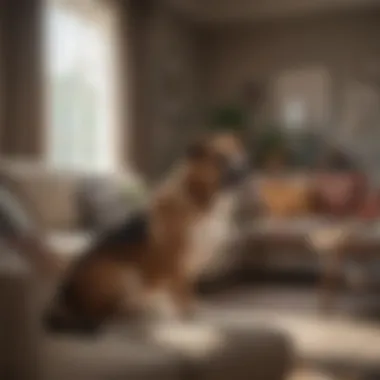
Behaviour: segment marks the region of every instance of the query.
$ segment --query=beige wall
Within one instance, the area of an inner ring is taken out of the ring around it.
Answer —
[[[340,135],[334,131],[341,126],[344,112],[343,102],[346,85],[365,71],[368,65],[380,66],[380,13],[367,13],[345,14],[302,18],[297,20],[279,20],[263,22],[254,26],[245,25],[225,27],[210,26],[204,27],[192,25],[178,15],[166,9],[152,6],[149,12],[144,9],[139,18],[129,14],[134,25],[133,44],[134,67],[129,78],[128,86],[135,82],[131,93],[132,111],[135,115],[132,122],[130,145],[136,152],[134,159],[138,156],[139,168],[151,178],[155,178],[164,172],[192,135],[201,127],[199,113],[211,106],[235,100],[241,95],[242,86],[251,80],[266,84],[268,89],[277,75],[288,70],[315,67],[325,69],[331,81],[328,87],[328,117],[326,128],[333,132],[335,137]],[[268,100],[264,109],[272,112],[272,99],[268,90]]]
[[[338,15],[263,23],[256,26],[238,26],[204,31],[205,39],[202,47],[204,92],[207,104],[212,105],[236,99],[240,94],[242,87],[247,81],[256,80],[266,83],[270,87],[271,82],[281,71],[315,66],[325,68],[331,77],[331,110],[330,121],[334,126],[340,124],[342,112],[343,91],[347,82],[362,73],[368,63],[373,62],[380,67],[380,13],[369,13]]]

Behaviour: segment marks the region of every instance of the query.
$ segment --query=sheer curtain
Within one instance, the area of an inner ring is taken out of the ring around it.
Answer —
[[[56,169],[69,169],[107,171],[115,169],[118,159],[116,76],[117,72],[115,41],[115,15],[107,3],[94,0],[72,2],[54,1],[46,1],[45,13],[47,86],[47,136],[46,140],[47,160]]]

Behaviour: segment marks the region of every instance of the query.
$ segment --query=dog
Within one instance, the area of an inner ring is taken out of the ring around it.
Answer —
[[[248,173],[247,159],[241,142],[238,137],[231,133],[220,133],[198,139],[189,146],[183,158],[170,174],[157,188],[145,209],[137,212],[115,227],[101,234],[84,254],[72,264],[62,282],[51,307],[46,314],[45,322],[53,330],[75,329],[82,331],[95,331],[110,320],[131,318],[135,312],[147,311],[163,294],[168,300],[174,317],[191,316],[196,309],[194,293],[194,282],[203,270],[208,266],[223,245],[230,231],[235,203],[234,191],[242,182]]]

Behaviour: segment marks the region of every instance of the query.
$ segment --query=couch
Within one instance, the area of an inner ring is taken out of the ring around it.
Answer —
[[[45,279],[38,277],[37,273],[28,263],[22,251],[8,244],[8,237],[23,236],[37,232],[45,237],[44,242],[56,252],[69,259],[79,253],[91,239],[91,232],[100,227],[84,217],[79,206],[84,199],[78,196],[83,188],[83,178],[77,174],[51,172],[39,166],[2,165],[0,187],[6,189],[20,209],[29,212],[12,214],[13,207],[1,207],[2,200],[0,195],[0,212],[6,212],[12,222],[12,234],[5,233],[1,236],[2,246],[0,257],[0,297],[1,313],[0,334],[5,339],[0,339],[0,378],[21,380],[34,379],[60,380],[73,379],[93,380],[144,379],[237,379],[284,380],[292,367],[294,354],[291,341],[283,332],[253,324],[248,327],[242,327],[234,320],[219,317],[224,308],[229,309],[228,302],[218,309],[219,318],[214,318],[211,308],[205,307],[198,321],[218,329],[224,340],[219,348],[197,356],[190,352],[167,345],[136,337],[123,330],[107,331],[93,338],[73,335],[55,335],[44,330],[41,324],[41,314],[54,288],[56,279]],[[35,228],[34,222],[38,222],[39,229]],[[212,291],[207,297],[212,298]],[[110,179],[102,179],[108,183]]]

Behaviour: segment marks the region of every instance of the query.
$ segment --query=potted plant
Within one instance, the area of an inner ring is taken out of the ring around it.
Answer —
[[[256,159],[256,164],[260,168],[266,168],[283,167],[288,163],[290,151],[289,152],[288,142],[285,134],[281,128],[277,126],[273,125],[269,125],[262,129],[262,132],[258,136],[254,147]]]
[[[225,129],[234,131],[239,132],[244,132],[246,128],[246,116],[245,112],[241,107],[233,105],[224,106],[218,107],[212,111],[211,116],[211,129]]]

